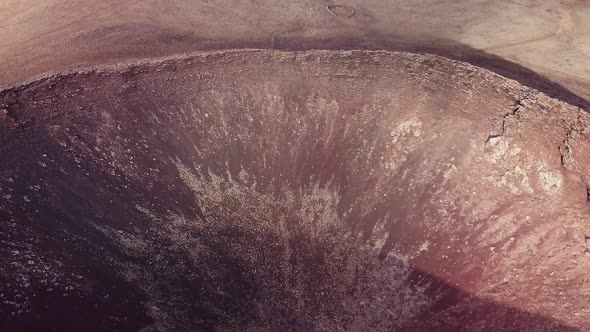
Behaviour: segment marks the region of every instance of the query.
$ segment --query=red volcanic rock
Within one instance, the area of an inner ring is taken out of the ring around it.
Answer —
[[[313,51],[297,53],[249,50],[202,54],[109,67],[83,69],[52,75],[0,92],[0,186],[0,326],[1,330],[178,331],[222,329],[255,330],[479,330],[550,331],[589,330],[590,306],[589,205],[590,147],[589,116],[579,109],[475,66],[439,57],[406,53]]]

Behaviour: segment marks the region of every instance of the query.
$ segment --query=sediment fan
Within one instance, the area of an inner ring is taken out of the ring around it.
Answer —
[[[47,76],[0,92],[0,251],[0,330],[112,331],[268,330],[563,330],[590,329],[588,182],[590,174],[589,116],[581,110],[485,70],[435,56],[391,52],[333,51],[288,52],[246,50],[208,53],[108,67],[84,69]]]

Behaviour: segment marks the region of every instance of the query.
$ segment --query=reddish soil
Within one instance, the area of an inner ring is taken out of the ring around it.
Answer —
[[[589,329],[590,307],[588,197],[590,170],[590,116],[579,108],[481,68],[440,57],[399,52],[335,51],[292,52],[246,50],[195,54],[114,66],[84,68],[46,76],[0,92],[0,255],[0,329],[10,331],[183,331],[224,329],[241,330],[441,330],[572,331]]]

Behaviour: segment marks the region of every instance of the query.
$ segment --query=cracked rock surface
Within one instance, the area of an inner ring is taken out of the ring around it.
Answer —
[[[580,109],[482,69],[440,57],[399,52],[339,51],[292,52],[244,50],[204,53],[105,67],[97,67],[50,75],[0,92],[0,308],[0,330],[54,331],[333,330],[490,330],[573,331],[590,329],[589,179],[590,173],[590,116]]]

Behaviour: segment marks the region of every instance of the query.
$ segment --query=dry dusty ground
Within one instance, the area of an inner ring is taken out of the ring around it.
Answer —
[[[0,225],[0,331],[129,331],[260,330],[559,331],[588,331],[590,314],[589,133],[590,116],[579,109],[482,69],[445,58],[399,52],[291,52],[246,50],[198,54],[170,59],[89,69],[46,77],[0,93]]]
[[[72,65],[118,61],[123,59],[159,56],[197,50],[244,47],[293,49],[360,48],[396,50],[420,49],[466,59],[487,67],[499,67],[505,76],[527,76],[531,86],[539,79],[531,79],[530,74],[495,60],[473,59],[473,55],[485,53],[507,59],[545,76],[583,97],[590,98],[590,3],[586,1],[564,0],[472,0],[444,1],[436,0],[412,1],[350,0],[346,1],[208,0],[127,0],[123,1],[59,0],[3,0],[0,6],[0,86],[15,83],[44,72]]]
[[[0,85],[28,84],[0,90],[0,249],[5,260],[0,261],[0,330],[6,330],[187,331],[197,329],[432,330],[588,330],[590,285],[589,164],[589,67],[590,5],[583,1],[241,1],[6,1],[0,3]],[[433,53],[464,60],[517,80],[510,80],[483,69],[440,57],[400,52],[351,52],[305,51],[312,48],[404,50]],[[287,49],[301,52],[250,50],[189,54],[194,50],[231,49],[250,47]],[[41,74],[74,66],[87,66],[64,74]]]

